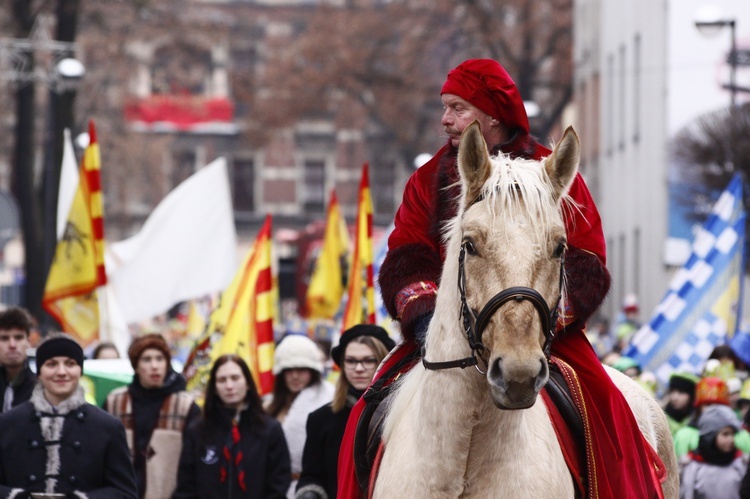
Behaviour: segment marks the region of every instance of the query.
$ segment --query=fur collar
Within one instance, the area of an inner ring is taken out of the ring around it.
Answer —
[[[83,388],[79,385],[75,392],[68,398],[55,407],[44,397],[44,388],[40,381],[34,389],[30,400],[36,410],[46,414],[55,413],[64,415],[77,409],[86,403]]]
[[[45,492],[50,493],[57,491],[58,479],[61,467],[60,444],[67,415],[78,409],[85,404],[84,392],[82,387],[78,386],[75,392],[56,407],[51,405],[44,396],[44,387],[39,381],[34,389],[30,400],[33,406],[41,415],[39,422],[42,437],[46,443],[46,461]],[[82,493],[77,491],[73,493],[75,497],[87,497]]]

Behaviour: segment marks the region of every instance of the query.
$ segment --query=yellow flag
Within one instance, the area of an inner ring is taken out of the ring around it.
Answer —
[[[243,358],[250,368],[259,393],[263,395],[272,391],[274,378],[272,372],[274,349],[273,324],[274,318],[274,290],[271,266],[271,219],[269,215],[238,272],[229,286],[222,295],[219,305],[211,315],[205,335],[198,340],[186,363],[183,373],[188,380],[188,389],[192,391],[202,390],[207,382],[211,366],[218,357],[225,354],[236,354]]]
[[[338,311],[345,291],[349,239],[346,227],[336,196],[335,191],[331,191],[331,196],[328,209],[326,227],[322,249],[318,258],[307,289],[305,310],[308,318],[321,319],[332,319]]]
[[[342,330],[346,330],[355,325],[365,323],[376,324],[375,309],[372,230],[372,221],[373,209],[369,184],[368,164],[364,164],[359,190],[357,222],[355,246],[348,288],[348,302],[344,314]]]
[[[107,283],[104,262],[104,230],[100,172],[100,152],[93,120],[89,125],[90,142],[81,163],[79,185],[73,200],[62,239],[58,242],[47,280],[42,302],[43,306],[61,325],[63,330],[74,336],[85,347],[99,338],[99,307],[96,288]]]
[[[206,326],[206,322],[195,300],[191,300],[189,304],[189,309],[186,328],[186,336],[191,339],[195,339],[201,336],[204,331]]]

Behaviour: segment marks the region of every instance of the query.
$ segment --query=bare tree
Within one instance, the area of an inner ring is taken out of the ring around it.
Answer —
[[[725,189],[734,173],[740,173],[746,183],[750,173],[750,143],[746,139],[750,134],[750,103],[740,107],[722,109],[705,114],[683,128],[674,138],[671,147],[673,183],[681,187],[677,194],[677,202],[684,206],[690,220],[700,223],[704,220],[721,191]],[[744,196],[745,207],[749,206],[750,194],[745,183]],[[746,242],[750,236],[750,228],[746,228]]]
[[[365,118],[389,136],[407,164],[419,152],[435,149],[440,139],[439,117],[440,113],[439,89],[448,70],[468,57],[490,57],[500,61],[514,78],[524,98],[537,101],[542,111],[541,117],[532,122],[532,132],[546,140],[572,95],[571,47],[572,0],[543,1],[515,0],[502,3],[478,0],[438,0],[432,1],[398,0],[390,2],[348,2],[345,7],[319,6],[300,34],[289,43],[270,48],[263,79],[255,83],[255,88],[267,89],[250,97],[255,116],[264,127],[293,123],[302,117],[319,115],[334,116],[342,125]]]

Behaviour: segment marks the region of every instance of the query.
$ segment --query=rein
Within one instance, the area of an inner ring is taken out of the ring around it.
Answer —
[[[488,301],[477,316],[468,304],[466,298],[465,256],[466,250],[466,243],[462,243],[459,255],[459,273],[458,286],[461,298],[461,313],[464,329],[471,352],[471,356],[451,361],[439,362],[430,362],[426,360],[423,347],[422,363],[427,370],[440,370],[454,368],[465,368],[473,365],[481,375],[487,374],[479,368],[479,358],[484,359],[485,346],[482,342],[482,334],[494,314],[501,306],[510,301],[520,302],[526,300],[530,301],[537,311],[540,317],[545,338],[543,349],[545,355],[549,360],[551,345],[554,339],[558,316],[558,309],[561,293],[558,297],[555,307],[551,310],[541,294],[532,288],[521,286],[511,287],[501,291]],[[562,290],[564,264],[561,260],[559,282],[559,289]]]

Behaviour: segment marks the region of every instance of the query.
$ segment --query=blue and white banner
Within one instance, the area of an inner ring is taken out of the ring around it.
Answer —
[[[635,334],[624,354],[638,361],[644,369],[655,373],[660,382],[667,384],[670,375],[675,371],[699,374],[712,350],[718,344],[730,342],[736,331],[740,314],[744,262],[745,218],[742,193],[742,181],[740,175],[735,175],[714,206],[711,213],[693,242],[691,255],[681,270],[673,277],[668,290],[649,322]]]

